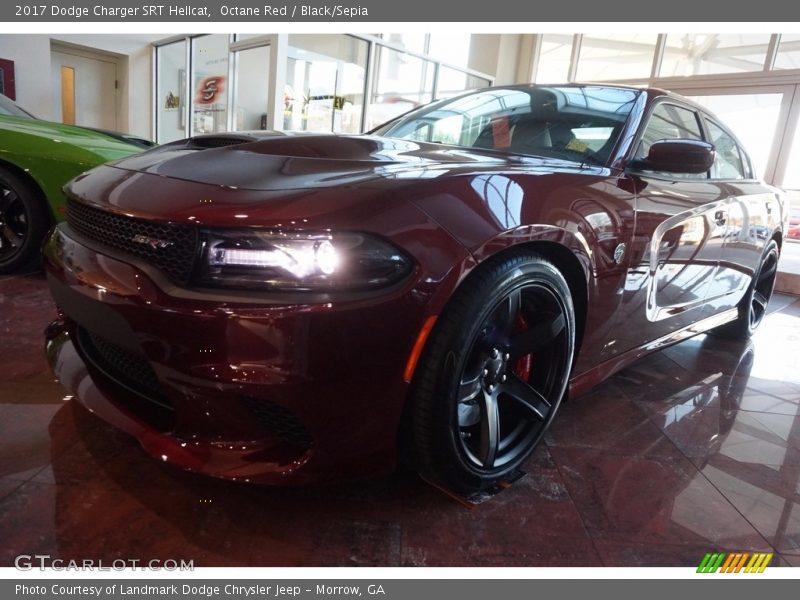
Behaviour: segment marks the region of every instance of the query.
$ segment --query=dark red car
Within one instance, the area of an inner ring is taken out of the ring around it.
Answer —
[[[65,387],[96,414],[137,437],[146,451],[158,459],[215,476],[275,485],[389,473],[399,455],[408,456],[425,477],[463,493],[484,489],[513,477],[541,438],[566,393],[577,395],[648,352],[712,328],[725,335],[748,337],[760,322],[772,292],[787,213],[778,191],[758,180],[740,143],[715,117],[682,98],[662,91],[602,86],[509,86],[482,90],[421,107],[365,135],[229,134],[191,138],[92,170],[69,184],[67,222],[55,228],[44,251],[48,280],[62,317],[48,329],[48,355]]]

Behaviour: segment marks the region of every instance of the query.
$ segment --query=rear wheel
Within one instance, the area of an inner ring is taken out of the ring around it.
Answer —
[[[764,318],[768,304],[772,296],[776,280],[779,255],[779,249],[775,240],[771,240],[767,245],[760,264],[753,277],[750,287],[738,306],[738,315],[737,319],[714,330],[715,335],[735,339],[747,339],[751,337]]]
[[[568,286],[559,271],[549,262],[530,252],[518,252],[487,263],[463,284],[440,317],[418,366],[412,393],[412,414],[414,441],[418,467],[424,476],[459,492],[474,492],[490,487],[514,472],[532,452],[552,420],[567,386],[574,349],[574,311]]]
[[[0,273],[10,273],[28,265],[38,258],[40,246],[49,226],[49,216],[37,189],[9,170],[0,169]]]

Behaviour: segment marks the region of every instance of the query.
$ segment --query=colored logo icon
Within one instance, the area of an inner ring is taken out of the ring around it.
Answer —
[[[763,573],[773,558],[773,553],[707,553],[702,560],[697,569],[697,573],[714,573],[719,571],[721,573]]]

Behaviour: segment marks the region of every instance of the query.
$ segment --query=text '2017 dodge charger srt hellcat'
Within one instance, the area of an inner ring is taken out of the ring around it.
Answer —
[[[257,133],[204,136],[173,143],[87,172],[68,185],[67,221],[55,228],[44,250],[47,277],[61,317],[48,328],[48,356],[64,386],[97,415],[135,436],[150,455],[185,468],[219,477],[272,484],[292,484],[389,473],[402,446],[425,478],[463,494],[483,490],[512,478],[543,436],[565,394],[578,395],[643,354],[707,330],[747,338],[762,319],[773,288],[787,214],[780,192],[758,180],[742,145],[712,114],[680,97],[661,91],[599,85],[490,87],[418,108],[366,135]]]

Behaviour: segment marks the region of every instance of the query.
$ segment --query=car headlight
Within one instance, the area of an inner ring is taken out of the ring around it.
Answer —
[[[411,262],[401,251],[382,239],[361,233],[301,232],[269,230],[210,231],[203,231],[204,239],[202,265],[194,282],[200,285],[240,288],[257,288],[286,291],[357,291],[375,289],[397,282],[411,271]]]

